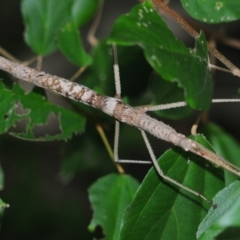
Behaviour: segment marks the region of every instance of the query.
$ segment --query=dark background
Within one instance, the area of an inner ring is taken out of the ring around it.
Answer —
[[[94,125],[90,121],[84,134],[73,139],[79,141],[88,141],[93,146],[88,148],[87,160],[94,164],[87,164],[69,183],[63,183],[59,177],[60,167],[65,156],[63,151],[69,147],[67,142],[30,142],[17,139],[5,134],[0,137],[0,159],[5,175],[5,189],[1,192],[0,197],[10,204],[10,208],[6,210],[3,218],[0,239],[91,239],[101,233],[100,229],[94,234],[88,232],[87,227],[90,222],[92,213],[87,194],[87,189],[98,177],[115,170]],[[20,10],[20,1],[14,0],[0,0],[0,45],[17,58],[24,60],[32,56],[30,49],[24,43],[23,36],[24,28]],[[127,126],[123,126],[121,131],[120,150],[119,157],[130,159],[149,159],[147,151],[138,131]],[[211,108],[210,119],[216,122],[239,140],[240,136],[238,131],[240,119],[239,104],[216,104]],[[96,36],[100,38],[107,35],[115,19],[120,15],[129,11],[138,1],[132,0],[113,0],[105,2],[102,18]],[[45,58],[43,64],[43,70],[52,74],[68,78],[78,69],[67,61],[59,52]],[[236,96],[236,91],[240,85],[240,80],[228,74],[216,72],[214,77],[215,81],[215,98],[232,98]],[[164,120],[169,124],[175,127],[178,131],[188,135],[197,113],[187,119],[179,121]],[[239,51],[230,47],[225,46],[219,43],[219,50],[238,66]],[[134,165],[130,166],[124,166],[127,172],[141,180],[148,170],[146,166]],[[187,46],[193,46],[194,41],[169,19],[170,26],[178,37],[186,42]],[[222,25],[228,34],[237,38],[239,34],[239,22]],[[156,141],[150,137],[157,157],[170,145],[161,141]],[[206,26],[189,19],[189,23],[210,31],[217,32],[221,27],[216,25]],[[113,137],[114,121],[107,126],[106,133],[111,143],[113,143]],[[185,16],[178,1],[172,1],[171,6]],[[94,146],[101,148],[101,154],[94,155]],[[83,40],[87,32],[89,23],[82,30]],[[90,49],[89,44],[85,41],[86,48]],[[56,128],[53,124],[49,128]]]

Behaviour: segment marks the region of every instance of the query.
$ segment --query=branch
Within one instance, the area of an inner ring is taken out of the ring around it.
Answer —
[[[152,0],[153,5],[155,9],[159,12],[162,10],[163,11],[169,16],[175,20],[184,30],[194,38],[196,39],[199,37],[199,33],[194,30],[188,23],[175,12],[170,9],[162,0]],[[231,62],[224,56],[215,48],[209,43],[207,42],[208,51],[209,51],[220,61],[227,67],[230,69],[233,75],[240,77],[240,69],[239,69]]]

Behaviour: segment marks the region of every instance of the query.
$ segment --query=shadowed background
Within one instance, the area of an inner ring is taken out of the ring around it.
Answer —
[[[1,193],[0,197],[10,204],[10,208],[6,210],[3,218],[0,239],[91,239],[95,236],[101,236],[101,229],[94,234],[88,232],[87,227],[90,222],[92,213],[87,194],[87,188],[99,177],[112,171],[116,171],[96,130],[94,122],[88,122],[86,130],[82,135],[73,137],[74,145],[69,142],[30,142],[17,139],[5,134],[0,137],[0,159],[5,175],[5,188]],[[21,17],[19,1],[9,0],[0,0],[0,45],[16,57],[22,60],[29,58],[32,54],[28,47],[24,44],[23,37],[24,28]],[[136,159],[149,159],[147,151],[140,134],[137,130],[122,124],[120,143],[119,158]],[[239,105],[217,104],[211,109],[210,118],[222,126],[230,133],[239,139],[239,133],[235,130],[238,126],[240,117]],[[97,37],[103,37],[107,35],[115,19],[120,15],[129,11],[138,1],[119,1],[115,0],[105,2],[102,18],[97,33]],[[43,62],[43,71],[63,77],[70,78],[77,69],[63,57],[58,51],[50,56],[45,58]],[[240,86],[240,81],[227,73],[215,72],[215,98],[231,98],[236,96],[236,89]],[[67,152],[72,147],[79,148],[79,157],[81,162],[78,166],[78,172],[73,178],[63,182],[60,178],[59,174],[62,161],[68,157]],[[179,132],[189,135],[191,126],[195,119],[197,113],[187,119],[179,121],[164,121],[176,128]],[[125,165],[126,172],[141,180],[148,170],[149,166],[131,165]],[[194,41],[189,37],[174,23],[168,19],[171,27],[179,38],[185,41],[188,46],[193,46]],[[238,51],[229,47],[219,44],[219,50],[237,65]],[[158,157],[170,144],[154,139],[150,137],[155,152]],[[114,121],[110,121],[104,129],[112,145],[114,134]],[[232,36],[238,37],[237,22],[223,25]],[[39,130],[53,133],[58,131],[57,120],[53,118],[46,129]],[[132,90],[128,88],[128,80],[123,78],[123,95],[134,95]],[[135,75],[134,69],[120,70],[122,77],[128,74]],[[90,24],[87,24],[80,32],[85,40]],[[174,2],[171,7],[178,9],[180,13],[184,14],[178,3]],[[51,95],[54,101],[60,104],[64,104],[61,99]],[[146,76],[150,74],[149,66],[145,63]],[[220,26],[212,25],[208,29],[218,30]],[[200,26],[197,22],[190,20],[196,27]],[[89,44],[85,41],[86,48],[90,50]],[[143,86],[136,86],[139,92]],[[119,58],[120,65],[125,65]],[[105,119],[100,116],[100,123]],[[21,129],[21,123],[17,126]]]

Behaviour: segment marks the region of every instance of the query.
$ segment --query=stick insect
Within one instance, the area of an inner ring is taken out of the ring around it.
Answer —
[[[162,171],[157,162],[145,133],[147,132],[158,138],[172,143],[175,145],[180,147],[186,151],[189,151],[200,156],[213,163],[216,164],[240,177],[240,169],[225,160],[207,149],[200,144],[192,140],[177,132],[169,126],[148,116],[145,112],[149,110],[163,109],[167,106],[163,106],[151,108],[140,108],[136,109],[124,103],[120,98],[121,90],[120,92],[119,71],[118,66],[115,62],[114,66],[116,85],[116,90],[117,94],[115,98],[103,96],[86,87],[59,77],[50,75],[46,73],[21,65],[21,64],[12,62],[0,56],[0,68],[15,77],[22,80],[27,81],[41,87],[45,88],[69,98],[83,103],[99,109],[109,115],[114,117],[118,121],[134,126],[140,129],[154,165],[158,173],[161,177],[195,195],[199,196],[206,201],[211,202],[199,193],[186,187],[165,175]],[[115,150],[115,161],[118,161],[117,148],[118,144],[118,140],[115,140],[114,148]],[[119,126],[117,121],[116,126],[116,136],[118,136]],[[183,106],[187,103],[179,103],[178,106]],[[215,100],[212,102],[221,102],[225,100]],[[237,99],[232,101],[238,102]]]
[[[121,91],[119,75],[119,68],[117,62],[116,51],[116,47],[114,47],[115,62],[114,66],[116,89],[116,97],[110,97],[104,96],[86,87],[81,85],[56,76],[53,76],[44,72],[36,70],[8,60],[0,56],[0,69],[9,73],[13,76],[21,80],[26,81],[43,88],[48,89],[54,92],[76,101],[78,101],[98,109],[113,117],[117,120],[116,125],[116,136],[114,146],[114,158],[116,162],[132,162],[130,161],[122,161],[118,159],[117,148],[118,150],[118,142],[119,122],[125,123],[140,129],[142,135],[145,142],[154,166],[159,175],[166,180],[195,195],[200,197],[206,201],[212,203],[206,197],[195,191],[181,184],[165,175],[164,174],[158,164],[155,156],[151,148],[145,132],[147,132],[158,138],[169,142],[187,151],[189,151],[217,165],[238,176],[240,176],[240,169],[228,162],[224,159],[216,154],[210,151],[200,144],[175,131],[174,129],[160,121],[153,118],[146,114],[147,111],[151,111],[168,108],[172,106],[176,107],[185,106],[185,102],[176,103],[171,105],[167,105],[151,107],[134,108],[124,103],[121,99]],[[239,102],[239,99],[231,100],[214,99],[213,102]],[[238,69],[235,67],[230,69],[233,74],[238,76]],[[158,4],[162,1],[153,1],[154,6],[158,9]],[[215,57],[219,56],[218,51]],[[208,50],[212,50],[210,46]]]

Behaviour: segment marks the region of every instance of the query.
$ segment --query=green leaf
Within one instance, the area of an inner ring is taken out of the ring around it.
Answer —
[[[84,25],[87,21],[89,21],[92,16],[93,16],[98,8],[101,1],[102,0],[75,0],[72,9],[72,16],[75,23],[79,26],[80,26]]]
[[[123,218],[120,239],[128,240],[143,239],[147,240],[158,239],[195,239],[198,226],[201,221],[210,207],[208,204],[192,194],[176,187],[168,182],[160,180],[153,167],[144,179],[137,192],[133,201],[126,211]],[[195,155],[183,151],[178,148],[174,148],[165,152],[158,161],[164,173],[168,176],[188,187],[202,194],[210,200],[223,186],[222,181],[215,174],[219,174],[219,169],[214,168],[212,165],[208,164],[202,159]],[[209,148],[212,149],[203,137],[200,135],[194,139]]]
[[[71,20],[72,0],[65,1],[53,0],[22,0],[22,4],[21,9],[24,20],[25,26],[25,38],[26,42],[36,54],[41,55],[47,55],[56,50],[55,36],[59,29],[63,27],[67,22]]]
[[[159,75],[154,74],[151,79],[150,84],[151,93],[153,94],[153,98],[151,104],[152,105],[167,104],[177,102],[184,101],[184,94],[182,89],[178,87],[176,83],[172,83],[162,80]],[[188,116],[192,113],[192,111],[190,107],[186,106],[186,107],[177,108],[173,108],[165,110],[158,111],[154,111],[154,113],[162,117],[168,118],[171,119],[180,119],[184,118]]]
[[[152,71],[149,65],[146,61],[144,56],[142,50],[136,46],[130,47],[126,47],[118,46],[118,55],[120,72],[121,84],[122,96],[126,95],[130,98],[136,98],[136,95],[146,90],[148,86],[148,80],[149,76]],[[108,44],[106,44],[106,40],[101,40],[98,44],[94,49],[92,55],[93,59],[93,63],[82,73],[81,78],[81,83],[96,91],[105,95],[111,96],[115,95],[114,77],[113,70],[113,62],[112,47]],[[130,103],[132,104],[142,104],[138,102]],[[134,84],[134,88],[132,87]]]
[[[237,20],[240,18],[240,2],[237,0],[230,0],[232,1],[226,0],[213,0],[209,1],[203,0],[194,0],[196,1],[188,0],[181,0],[182,5],[187,12],[194,18],[200,21],[205,22],[210,24],[214,24],[224,22],[229,22]]]
[[[0,209],[8,208],[9,206],[10,205],[2,201],[1,197],[0,199]]]
[[[196,41],[196,45],[194,50],[185,47],[183,43],[176,39],[164,22],[152,7],[152,6],[148,1],[133,8],[129,14],[121,16],[115,23],[111,32],[109,42],[126,46],[139,45],[144,51],[147,60],[157,73],[161,75],[163,79],[172,82],[177,82],[179,87],[183,88],[184,90],[186,102],[193,108],[200,109],[208,109],[211,103],[212,91],[212,86],[210,72],[208,66],[208,57],[205,38],[202,33]]]
[[[49,102],[42,96],[33,92],[26,95],[19,85],[15,84],[12,90],[6,89],[2,82],[0,84],[0,99],[1,103],[0,120],[0,133],[7,132],[10,127],[14,125],[16,121],[23,119],[27,119],[29,120],[26,127],[26,132],[20,133],[11,133],[13,136],[25,139],[32,140],[56,140],[67,139],[71,137],[75,133],[83,132],[85,127],[85,118],[71,110],[66,109],[62,107],[54,105]],[[59,123],[60,133],[54,136],[47,135],[42,137],[36,138],[33,132],[33,128],[40,125],[46,124],[48,118],[50,114],[54,114],[58,119]],[[17,107],[20,103],[24,109],[23,113],[17,113]]]
[[[198,230],[197,234],[197,238],[204,239],[208,239],[209,232],[214,236],[218,235],[221,232],[228,227],[240,227],[240,214],[239,216],[240,208],[240,181],[236,181],[229,185],[217,194],[214,198],[214,202],[218,204],[218,207],[215,209],[210,209],[207,215],[201,223]]]
[[[91,65],[85,70],[81,76],[81,82],[82,84],[87,86],[92,89],[93,89],[102,94],[113,95],[114,93],[113,88],[114,90],[114,82],[113,67],[113,62],[112,51],[111,46],[107,45],[105,40],[101,40],[98,44],[94,49],[92,55],[93,61]]]
[[[212,124],[207,124],[207,125],[204,129],[204,134],[207,137],[217,153],[235,165],[239,167],[240,167],[239,157],[240,155],[240,147],[239,143],[219,126],[217,124],[211,123]],[[238,179],[239,178],[235,175],[225,170],[224,169],[225,179],[225,184],[227,185]]]
[[[79,36],[79,32],[77,26],[74,22],[69,22],[59,31],[58,38],[57,37],[58,42],[58,46],[59,48],[66,57],[71,61],[78,66],[89,65],[92,61],[90,56],[84,51],[81,40]]]
[[[103,229],[106,239],[115,240],[119,238],[120,225],[123,213],[127,207],[133,199],[135,193],[138,187],[137,181],[130,176],[124,175],[110,174],[100,179],[92,185],[89,189],[89,196],[92,206],[94,210],[94,215],[92,220],[89,226],[89,231],[94,231],[97,225],[100,225]]]

